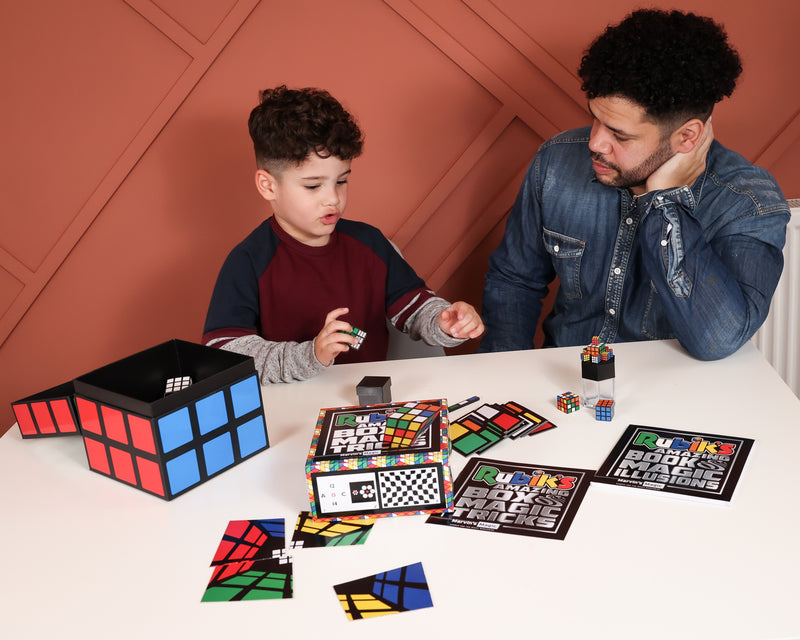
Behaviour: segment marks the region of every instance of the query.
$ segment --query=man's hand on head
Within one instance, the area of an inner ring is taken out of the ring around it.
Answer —
[[[707,153],[714,138],[711,120],[710,117],[703,127],[696,143],[687,151],[679,151],[650,175],[646,182],[646,192],[676,188],[686,185],[691,186],[705,169]]]

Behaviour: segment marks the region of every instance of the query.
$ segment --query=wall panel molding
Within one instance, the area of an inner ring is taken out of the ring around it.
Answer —
[[[800,142],[800,109],[790,121],[780,128],[773,138],[767,145],[751,162],[770,170],[786,151]],[[787,194],[788,197],[793,194]]]
[[[406,253],[413,257],[415,244],[427,245],[425,237],[427,229],[446,208],[447,203],[515,119],[521,121],[542,141],[559,132],[589,121],[578,80],[518,25],[489,0],[417,0],[383,0],[391,8],[460,70],[487,91],[499,104],[494,115],[394,234],[393,241]],[[420,260],[420,273],[434,289],[442,286],[470,257],[489,231],[501,221],[511,207],[524,171],[518,166],[511,175],[517,174],[503,189],[488,209],[473,212],[474,224],[453,224],[453,237],[443,240],[442,256]]]
[[[131,0],[126,3],[130,8],[192,56],[192,60],[154,110],[134,137],[120,153],[116,161],[100,179],[99,183],[35,271],[29,271],[5,251],[0,252],[0,266],[22,282],[25,286],[8,307],[0,319],[0,346],[3,344],[41,292],[126,178],[142,156],[250,14],[259,0],[239,0],[223,18],[206,45],[201,45],[172,19],[150,2],[143,0]]]

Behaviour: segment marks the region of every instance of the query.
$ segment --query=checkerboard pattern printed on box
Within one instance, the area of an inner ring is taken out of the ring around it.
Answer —
[[[442,498],[440,493],[437,470],[431,467],[426,467],[410,469],[398,469],[378,472],[379,488],[382,505],[386,508],[411,507],[421,507],[440,503]]]
[[[151,493],[170,499],[234,465],[269,445],[257,377],[253,375],[158,418],[147,418],[83,397],[76,398],[90,468]]]

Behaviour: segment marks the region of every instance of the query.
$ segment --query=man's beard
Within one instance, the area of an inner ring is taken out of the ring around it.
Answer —
[[[601,154],[591,152],[591,158],[615,171],[617,175],[609,175],[597,176],[598,181],[606,185],[621,188],[631,188],[645,185],[647,178],[674,155],[671,149],[668,138],[662,138],[654,152],[640,164],[632,169],[623,172],[619,167],[604,160]]]

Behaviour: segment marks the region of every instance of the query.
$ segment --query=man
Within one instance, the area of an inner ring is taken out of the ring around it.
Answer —
[[[726,357],[750,339],[765,319],[783,267],[782,251],[789,214],[786,201],[771,175],[714,141],[711,119],[714,104],[732,93],[741,70],[739,55],[729,44],[724,30],[710,19],[676,11],[640,10],[608,29],[589,47],[578,70],[593,119],[593,127],[564,132],[543,144],[529,168],[507,224],[503,240],[490,259],[483,296],[483,315],[486,331],[480,351],[496,351],[531,348],[543,300],[554,277],[560,282],[553,309],[543,323],[546,346],[584,345],[596,334],[606,343],[675,337],[694,357],[711,360]]]

